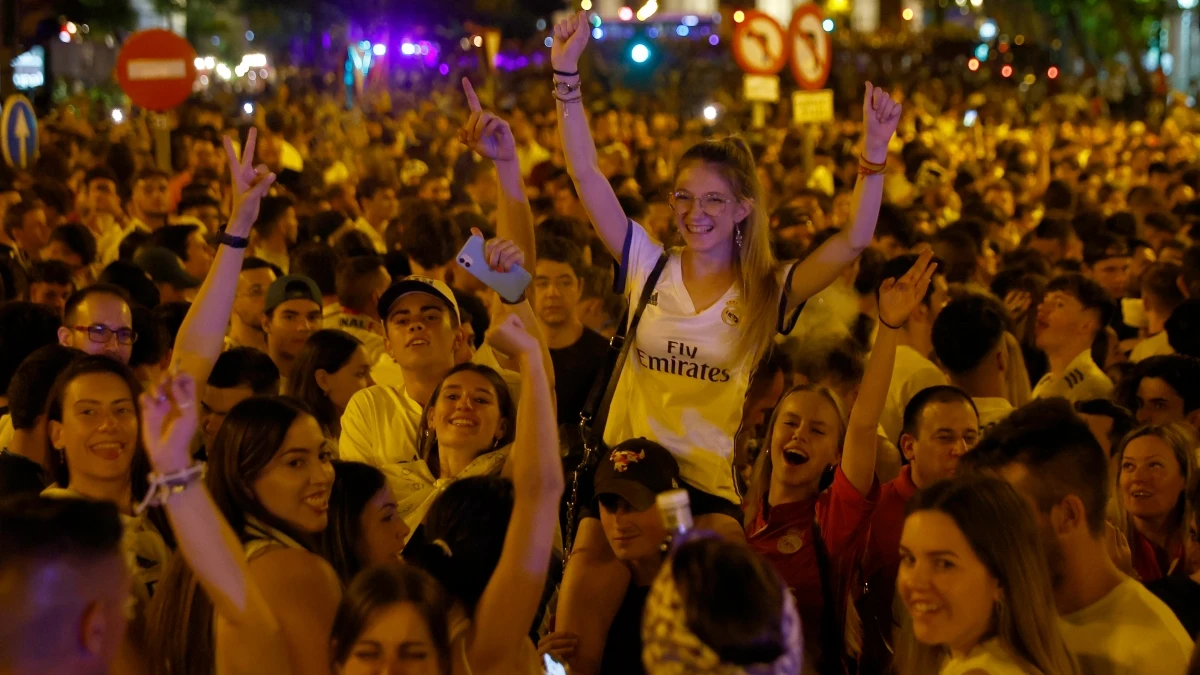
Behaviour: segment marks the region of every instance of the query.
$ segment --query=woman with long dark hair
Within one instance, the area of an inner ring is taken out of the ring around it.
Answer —
[[[333,566],[344,586],[348,586],[361,569],[374,565],[397,561],[409,534],[409,529],[398,512],[396,500],[383,472],[373,466],[358,462],[334,461],[335,478],[329,504],[329,523],[321,538],[320,548],[324,556]]]
[[[182,560],[168,568],[152,606],[148,643],[153,663],[176,675],[259,668],[262,672],[327,673],[330,661],[328,636],[342,591],[334,570],[317,552],[316,542],[327,526],[329,501],[334,477],[332,455],[319,424],[303,405],[288,397],[269,396],[248,398],[231,409],[209,450],[206,485],[218,510],[240,544],[247,575],[244,584],[256,587],[274,623],[265,627],[279,637],[278,650],[262,642],[263,627],[248,631],[246,608],[221,602],[214,604],[191,569]]]
[[[303,402],[311,410],[329,440],[340,437],[340,419],[351,397],[360,390],[374,385],[370,370],[371,365],[362,342],[357,338],[341,330],[327,329],[315,332],[307,340],[297,357],[288,381],[287,394]]]
[[[47,404],[49,462],[54,484],[42,493],[49,496],[83,497],[116,503],[121,513],[125,529],[124,544],[128,557],[140,560],[130,568],[135,574],[134,593],[141,603],[146,603],[171,554],[161,530],[150,518],[151,512],[135,513],[135,506],[146,494],[149,465],[139,434],[141,415],[138,399],[142,389],[131,369],[110,356],[90,355],[80,357],[65,369],[54,383]]]
[[[507,478],[491,475],[460,478],[438,496],[423,520],[424,538],[406,548],[406,558],[438,579],[451,598],[450,625],[451,659],[455,673],[497,673],[530,675],[543,673],[537,652],[528,636],[543,596],[564,483],[549,378],[541,357],[541,346],[514,315],[489,330],[487,339],[498,351],[518,357],[524,378],[515,421]],[[476,437],[485,429],[475,403],[458,397],[456,407],[439,407],[433,414],[443,444],[460,434],[465,438]],[[442,445],[442,464],[460,463],[468,457],[457,449],[453,456]],[[443,386],[443,397],[456,391]],[[463,388],[461,395],[475,395],[471,390]]]
[[[423,521],[426,513],[438,495],[456,480],[467,477],[500,475],[507,465],[516,428],[516,405],[504,380],[494,369],[484,365],[465,363],[454,367],[436,388],[425,408],[419,430],[420,447],[418,460],[382,467],[398,499],[399,512],[412,533]]]

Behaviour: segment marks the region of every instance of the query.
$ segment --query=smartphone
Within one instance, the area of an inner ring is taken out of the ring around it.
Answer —
[[[964,114],[963,121],[963,126],[969,128],[974,126],[978,118],[978,110],[969,110]]]
[[[548,654],[544,654],[543,657],[545,675],[567,675],[567,672],[564,666]]]
[[[456,257],[458,264],[510,303],[514,303],[520,300],[522,295],[532,279],[530,274],[519,266],[513,266],[509,272],[501,272],[493,270],[487,264],[484,247],[484,240],[477,236],[471,236]]]

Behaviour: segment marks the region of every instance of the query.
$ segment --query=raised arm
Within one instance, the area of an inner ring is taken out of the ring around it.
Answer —
[[[514,491],[514,506],[500,559],[477,606],[472,622],[473,632],[467,645],[468,661],[480,672],[510,672],[535,616],[544,589],[564,483],[550,386],[537,342],[523,327],[520,320],[511,315],[488,332],[487,342],[500,351],[519,354],[524,377],[517,412],[515,436],[510,458]]]
[[[791,278],[791,285],[788,291],[788,313],[832,282],[846,266],[852,263],[871,242],[881,206],[884,183],[884,174],[859,175],[853,194],[853,217],[848,225],[801,262]],[[864,100],[864,129],[865,143],[862,159],[873,164],[885,164],[887,157],[889,144],[902,112],[901,106],[882,90],[867,82]]]
[[[172,358],[174,368],[193,377],[197,398],[201,398],[209,375],[222,350],[226,328],[230,319],[245,250],[220,244],[208,274],[180,327]],[[255,169],[253,162],[257,131],[253,127],[249,133],[244,153],[239,159],[228,136],[224,140],[232,178],[234,197],[233,212],[225,231],[234,237],[249,238],[251,228],[258,216],[260,202],[276,178],[262,164]]]
[[[891,381],[899,335],[896,327],[902,326],[910,313],[924,298],[936,267],[932,260],[932,250],[927,249],[900,279],[885,279],[880,288],[878,335],[864,374],[859,394],[851,411],[844,443],[841,467],[844,475],[861,494],[867,495],[874,479],[879,419],[884,408]]]
[[[213,604],[215,612],[237,630],[247,645],[257,646],[251,653],[241,650],[233,652],[246,668],[238,672],[254,672],[265,668],[273,672],[292,673],[278,621],[258,587],[250,577],[240,541],[215,504],[203,481],[196,477],[188,489],[171,495],[162,503],[177,537],[179,551]],[[183,374],[173,379],[169,377],[153,391],[142,396],[144,445],[155,470],[160,476],[179,472],[191,466],[190,441],[197,427],[194,382],[189,375]]]
[[[480,154],[492,160],[496,166],[500,192],[496,229],[498,238],[512,241],[524,252],[531,272],[536,263],[535,239],[533,219],[517,157],[515,142],[508,122],[489,112],[484,111],[469,80],[464,77],[461,81],[471,113],[466,123],[459,132],[460,141]]]
[[[620,261],[628,224],[627,218],[608,180],[600,170],[595,146],[587,121],[579,87],[578,62],[590,38],[590,27],[585,12],[580,12],[556,25],[551,53],[552,68],[560,73],[577,73],[573,75],[554,74],[559,127],[567,168],[595,230],[614,257]]]
[[[526,330],[538,343],[543,365],[549,378],[552,391],[554,386],[554,370],[547,344],[530,302],[527,297],[516,303],[510,304],[504,302],[496,295],[496,299],[491,310],[492,320],[498,323],[509,315],[517,316]],[[485,242],[485,254],[490,268],[505,272],[518,265],[527,270],[532,270],[533,264],[526,261],[526,255],[516,242],[499,237]],[[509,370],[522,372],[519,354],[507,354],[494,349],[501,366]],[[471,231],[474,236],[483,237],[482,232],[475,227]]]

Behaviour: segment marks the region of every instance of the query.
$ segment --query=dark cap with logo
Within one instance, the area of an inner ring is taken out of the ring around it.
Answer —
[[[307,276],[299,275],[286,275],[279,278],[271,284],[266,293],[265,312],[269,313],[284,302],[297,299],[311,300],[316,303],[319,307],[323,307],[323,298],[318,287],[314,281]]]
[[[460,311],[453,292],[447,284],[442,281],[419,275],[411,275],[393,283],[381,296],[377,305],[377,310],[382,321],[387,322],[393,306],[400,298],[411,293],[424,293],[435,297],[443,302],[450,311],[456,322],[460,321]]]
[[[677,462],[670,452],[658,443],[642,438],[636,438],[625,441],[607,450],[594,473],[594,496],[614,495],[624,498],[635,510],[644,511],[654,506],[657,494],[679,488],[679,468]]]

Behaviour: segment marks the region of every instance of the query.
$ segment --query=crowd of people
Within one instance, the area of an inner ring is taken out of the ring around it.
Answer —
[[[586,16],[558,24],[537,105],[489,110],[465,77],[454,102],[441,94],[397,112],[376,96],[367,116],[341,117],[329,96],[280,92],[244,125],[201,100],[178,111],[173,171],[157,168],[145,133],[60,116],[44,121],[42,154],[30,169],[0,174],[0,673],[612,674],[1180,675],[1200,672],[1193,641],[1200,627],[1200,146],[1200,114],[1174,101],[1154,120],[1125,122],[1051,100],[1032,112],[1007,99],[946,91],[937,81],[864,89],[860,116],[810,131],[772,126],[738,135],[637,102],[612,108],[588,76]],[[492,287],[524,272],[531,278],[523,294]]]

